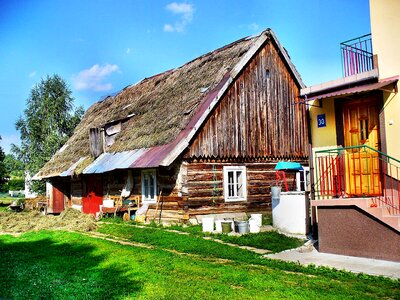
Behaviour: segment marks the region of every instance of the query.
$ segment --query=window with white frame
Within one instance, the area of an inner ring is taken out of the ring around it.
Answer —
[[[145,202],[155,202],[157,198],[157,187],[156,172],[155,168],[150,170],[142,170],[141,178],[142,184],[142,200]]]
[[[309,167],[303,167],[303,170],[297,172],[296,175],[296,190],[299,191],[310,191],[310,174]]]
[[[225,201],[245,201],[247,197],[246,182],[246,166],[224,166],[223,170],[224,190],[224,197]]]

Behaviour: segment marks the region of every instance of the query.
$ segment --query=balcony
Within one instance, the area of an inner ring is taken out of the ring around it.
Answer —
[[[372,70],[374,68],[373,59],[372,43],[371,34],[368,34],[363,36],[340,43],[341,51],[342,62],[343,72],[343,76],[346,77],[357,74]]]

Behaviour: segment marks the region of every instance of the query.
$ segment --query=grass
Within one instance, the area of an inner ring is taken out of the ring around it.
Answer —
[[[223,241],[226,242],[244,246],[249,246],[261,249],[265,249],[269,250],[273,252],[280,252],[289,249],[296,248],[303,245],[303,241],[299,239],[285,236],[275,231],[269,231],[256,234],[248,234],[240,236],[234,236],[223,234],[213,234],[214,237]]]
[[[167,248],[191,248],[187,244],[201,238],[153,229],[145,228],[148,234],[147,243],[153,245],[155,249],[149,249],[119,244],[90,237],[79,233],[42,231],[23,234],[21,237],[0,236],[0,298],[13,299],[241,299],[380,299],[399,299],[399,281],[367,276],[361,276],[340,272],[333,280],[331,274],[337,271],[328,270],[316,275],[288,271],[286,267],[276,268],[258,263],[253,255],[253,263],[246,262],[238,257],[240,253],[246,257],[247,251],[237,249],[235,255],[230,246],[218,245],[230,249],[219,255],[213,251],[213,257],[233,255],[229,261],[213,259],[202,250],[196,251],[192,248],[198,255],[182,255],[175,251],[164,250],[168,238],[174,237],[179,241],[169,241],[174,245]],[[102,225],[102,231],[128,231],[130,226],[110,225]],[[138,227],[129,233],[141,236]],[[206,241],[209,248],[216,242]],[[137,239],[145,240],[143,236]]]
[[[168,232],[161,229],[163,228],[140,227],[124,224],[124,223],[109,224],[101,224],[98,230],[99,232],[131,241],[151,245],[157,248],[196,255],[206,258],[217,258],[255,265],[267,266],[274,269],[295,272],[301,272],[308,275],[323,275],[335,280],[339,279],[359,277],[366,277],[373,281],[378,280],[386,280],[377,277],[362,275],[355,275],[349,272],[339,271],[324,267],[316,267],[312,265],[305,267],[295,263],[274,260],[262,258],[256,253],[238,248],[224,245],[210,240],[205,240],[198,233],[192,234],[180,234],[173,232]]]
[[[226,242],[244,246],[249,246],[261,249],[265,249],[274,252],[280,252],[289,249],[296,248],[304,244],[303,240],[291,237],[288,237],[275,231],[271,231],[263,232],[256,234],[247,234],[239,236],[229,235],[225,234],[203,233],[201,225],[197,225],[184,227],[177,225],[168,227],[168,229],[172,229],[189,233],[194,235],[201,236],[209,236]]]

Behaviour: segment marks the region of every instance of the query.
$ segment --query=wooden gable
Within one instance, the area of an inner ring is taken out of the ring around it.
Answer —
[[[299,96],[300,88],[278,50],[275,44],[269,38],[250,61],[232,84],[190,145],[187,155],[192,158],[206,157],[243,158],[303,158],[308,156],[308,132],[306,118],[306,107],[295,103]]]

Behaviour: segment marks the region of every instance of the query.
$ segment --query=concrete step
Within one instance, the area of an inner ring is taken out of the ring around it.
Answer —
[[[399,231],[400,231],[400,217],[398,216],[384,216],[382,220],[386,224]]]

